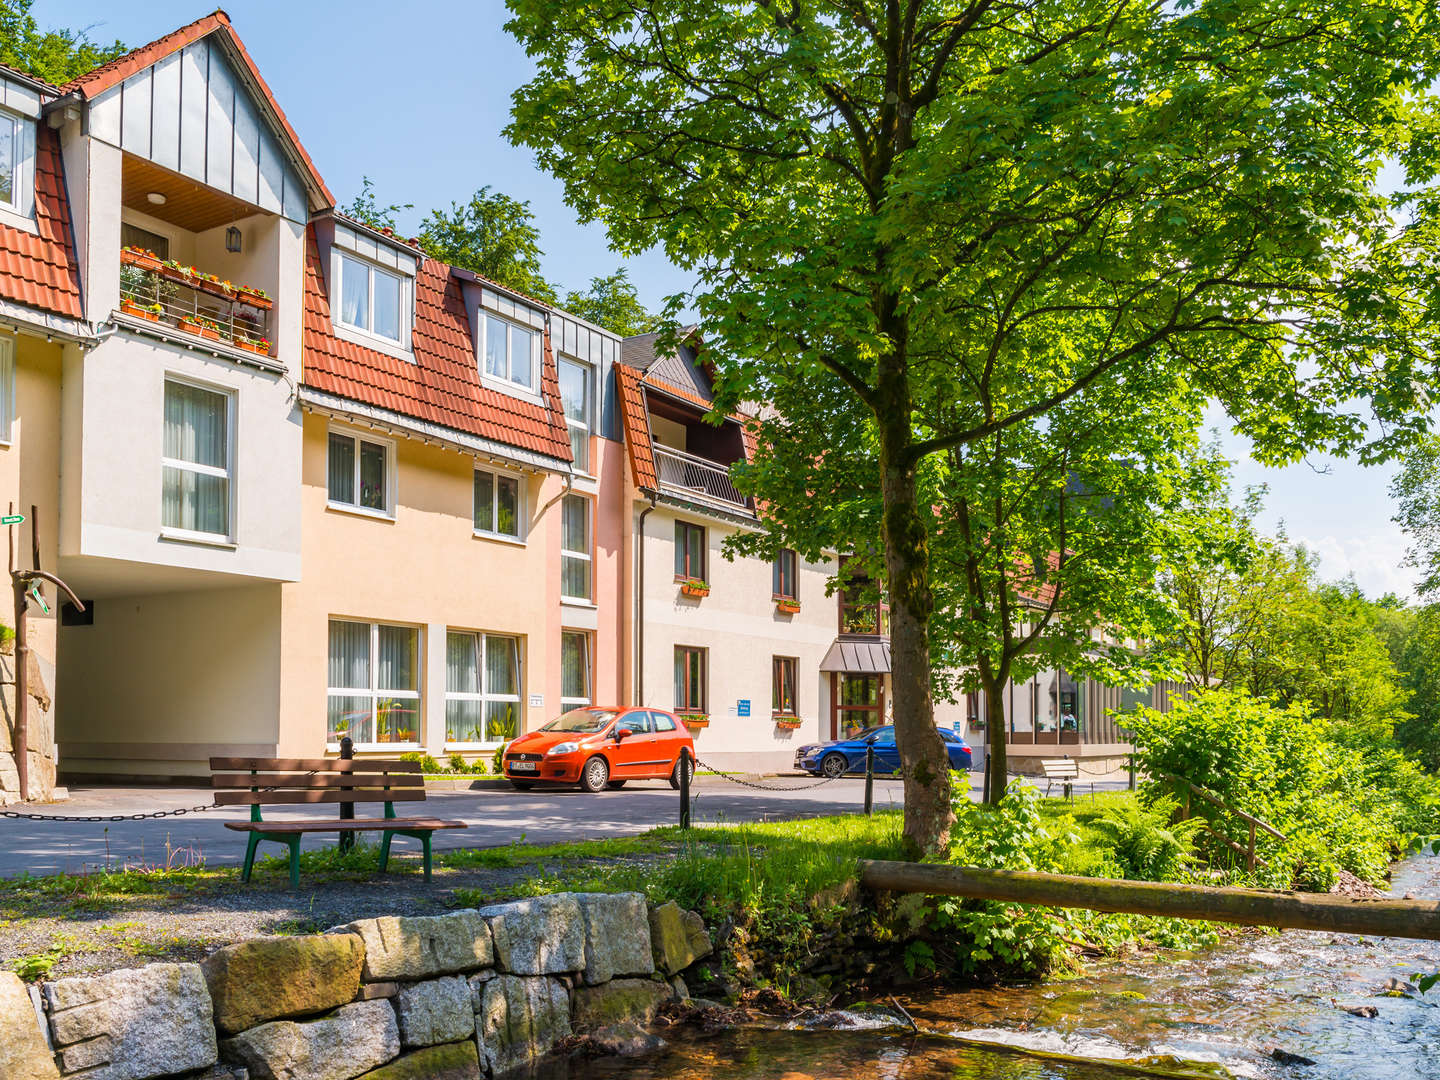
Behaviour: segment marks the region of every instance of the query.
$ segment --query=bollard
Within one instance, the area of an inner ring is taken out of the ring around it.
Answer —
[[[1133,792],[1136,788],[1136,774],[1135,757],[1132,751],[1128,756],[1128,789]]]
[[[679,824],[681,829],[689,829],[691,824],[690,817],[690,782],[693,758],[688,748],[682,747],[679,760],[680,806]]]
[[[353,760],[354,752],[352,739],[348,735],[343,737],[340,742],[340,760]],[[353,848],[355,840],[354,831],[341,831],[339,838],[338,846],[340,851],[347,852]],[[355,819],[354,802],[341,802],[339,806],[339,819],[344,820]],[[346,791],[351,790],[350,785],[342,785],[341,790]]]
[[[866,750],[865,777],[864,804],[864,813],[868,816],[872,815],[873,807],[874,752],[873,745],[867,745]]]

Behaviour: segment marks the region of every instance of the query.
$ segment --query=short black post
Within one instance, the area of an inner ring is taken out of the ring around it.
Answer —
[[[866,750],[865,773],[864,806],[864,812],[868,817],[873,811],[874,751],[873,745],[867,745]]]
[[[340,760],[353,760],[354,752],[352,739],[348,735],[343,737],[340,742]],[[347,852],[353,848],[355,839],[354,832],[349,830],[340,832],[338,847],[343,852]],[[355,816],[354,802],[340,802],[339,807],[339,819],[344,820],[352,820]],[[350,785],[341,785],[341,792],[352,790]]]
[[[1132,791],[1136,790],[1136,776],[1135,757],[1132,751],[1128,756],[1128,789]]]
[[[678,766],[679,774],[680,807],[679,824],[681,829],[689,829],[691,824],[690,805],[690,783],[693,758],[688,748],[682,747]]]

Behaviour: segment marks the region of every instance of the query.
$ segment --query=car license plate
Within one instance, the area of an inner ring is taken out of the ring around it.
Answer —
[[[517,761],[509,763],[511,771],[520,772],[533,772],[537,771],[537,763],[526,761]]]

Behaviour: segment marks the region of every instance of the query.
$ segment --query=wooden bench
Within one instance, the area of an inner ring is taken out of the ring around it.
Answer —
[[[290,851],[290,876],[292,889],[299,886],[299,845],[304,833],[383,831],[379,870],[386,871],[392,839],[398,835],[422,841],[425,879],[432,877],[431,835],[436,829],[465,828],[467,823],[428,817],[396,817],[393,803],[403,801],[424,801],[426,794],[420,763],[387,760],[242,758],[210,758],[215,805],[250,805],[252,818],[247,822],[225,822],[227,828],[249,834],[241,882],[249,882],[257,846],[263,841],[287,844]],[[331,803],[353,804],[383,802],[383,817],[264,821],[261,806]]]
[[[1046,795],[1049,796],[1053,783],[1061,781],[1063,796],[1073,801],[1073,787],[1079,777],[1078,763],[1074,759],[1062,758],[1060,759],[1042,759],[1041,764],[1044,777],[1047,781]]]

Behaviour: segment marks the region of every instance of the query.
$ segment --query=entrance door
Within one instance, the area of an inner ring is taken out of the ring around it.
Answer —
[[[835,739],[851,738],[863,729],[880,725],[883,717],[883,693],[880,676],[875,674],[856,674],[840,673],[837,678],[835,721],[831,736]]]

